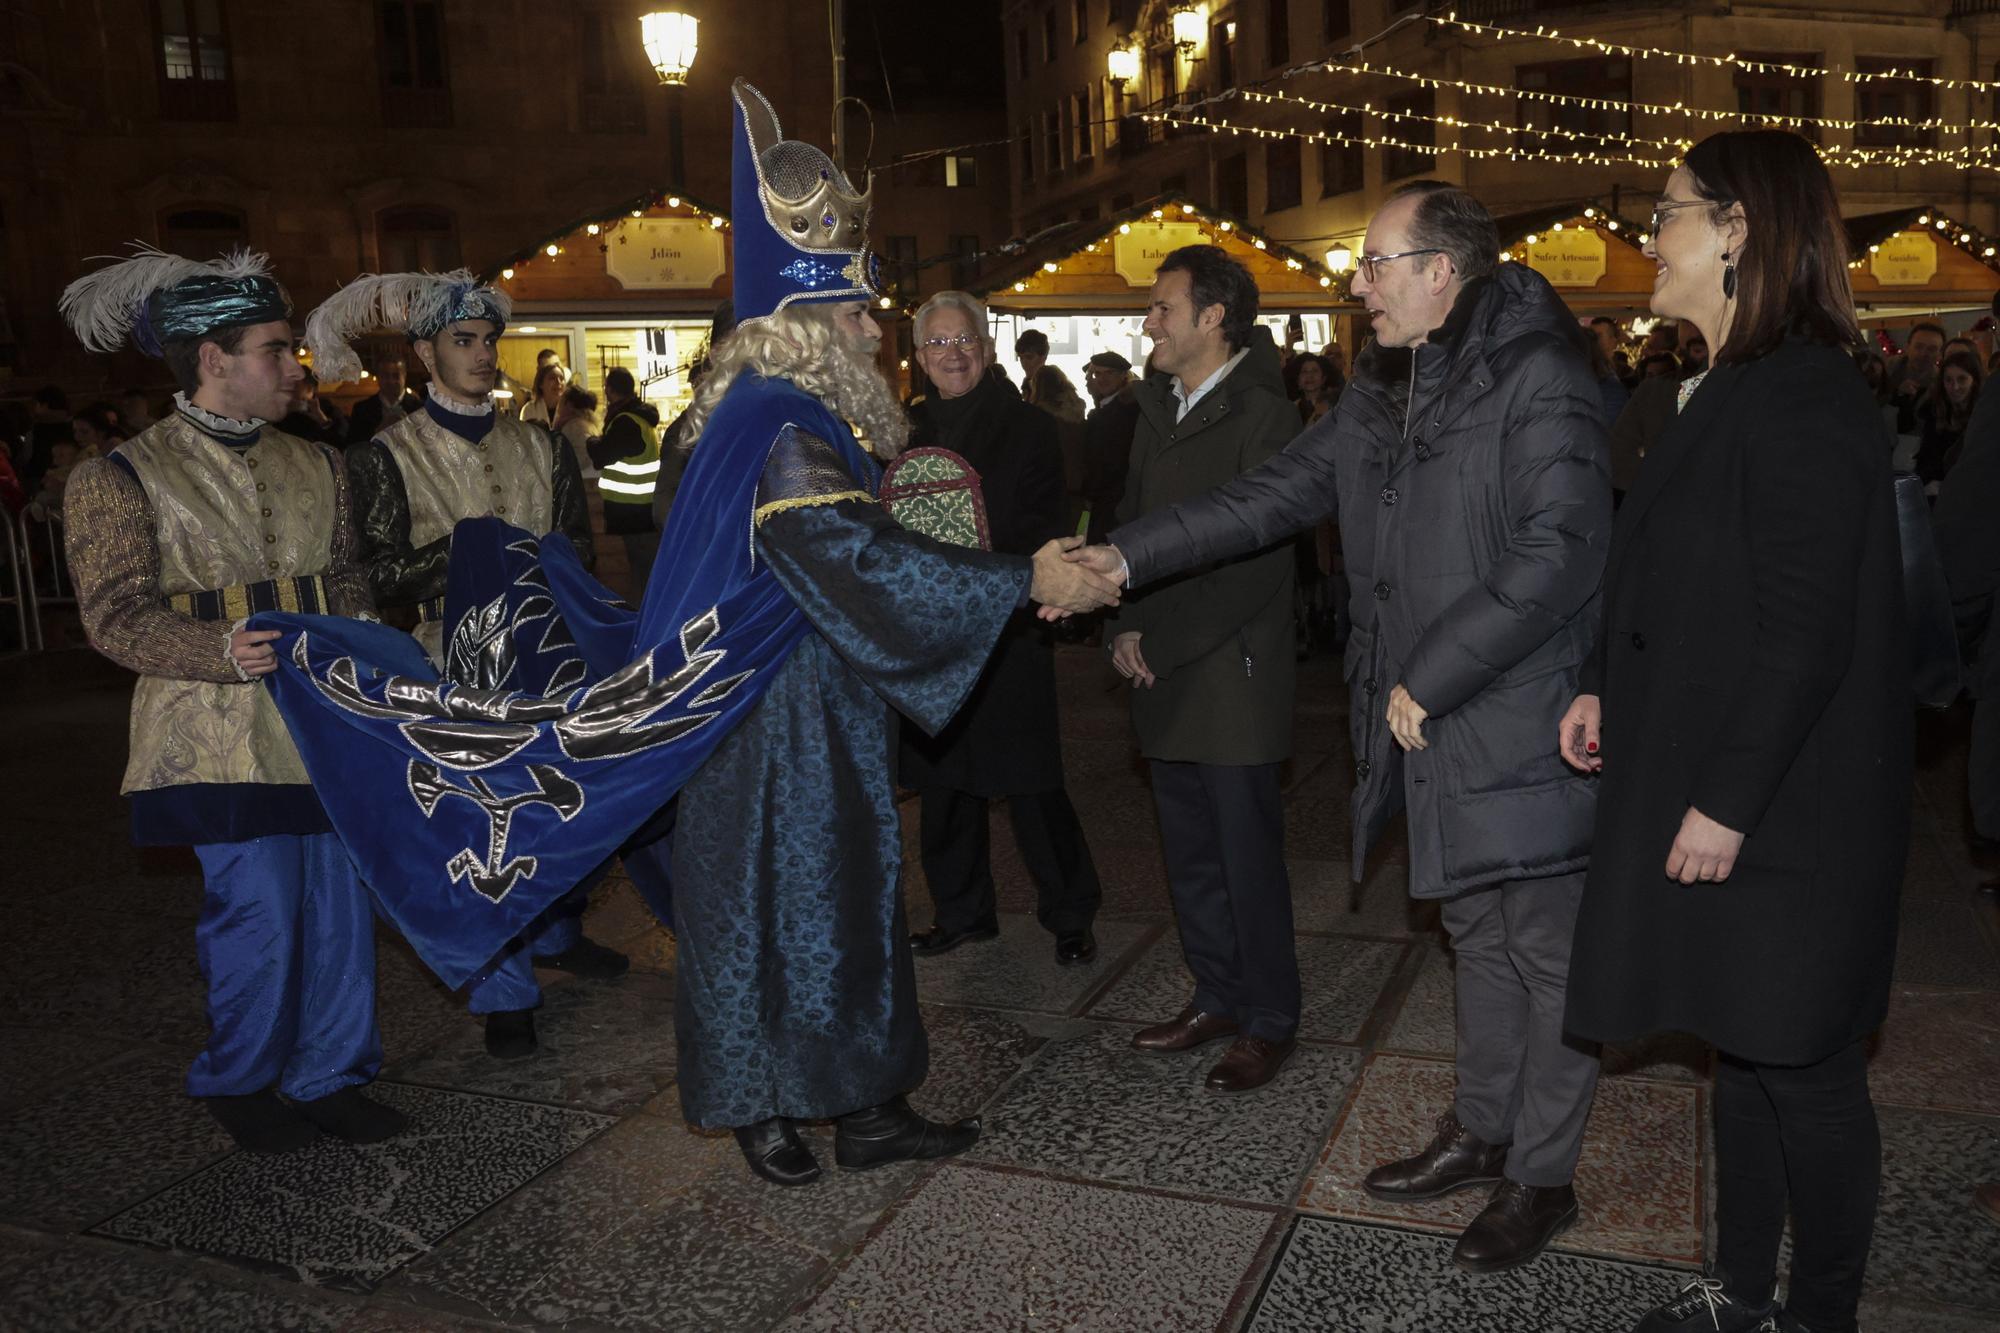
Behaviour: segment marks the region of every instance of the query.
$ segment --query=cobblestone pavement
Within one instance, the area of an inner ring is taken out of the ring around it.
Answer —
[[[1318,658],[1305,669],[1287,821],[1307,1009],[1299,1052],[1280,1081],[1240,1099],[1204,1093],[1202,1056],[1143,1058],[1126,1041],[1137,1025],[1169,1015],[1187,994],[1147,794],[1114,681],[1088,648],[1060,652],[1069,779],[1106,886],[1097,962],[1058,969],[1000,810],[993,841],[1005,915],[1000,940],[918,963],[934,1071],[914,1101],[935,1114],[982,1114],[985,1137],[965,1159],[829,1177],[808,1190],[776,1190],[750,1178],[731,1140],[686,1128],[673,1084],[673,943],[621,878],[599,893],[588,930],[634,955],[634,971],[610,984],[548,977],[540,1056],[505,1065],[485,1057],[479,1028],[398,941],[382,937],[379,1001],[388,1059],[378,1090],[412,1115],[413,1130],[377,1148],[325,1144],[278,1160],[238,1154],[179,1085],[206,1028],[190,933],[202,896],[192,857],[131,849],[117,792],[129,680],[84,651],[0,663],[6,741],[0,749],[0,875],[7,909],[0,968],[0,1330],[426,1330],[490,1328],[733,1330],[1395,1330],[1410,1333],[1620,1333],[1698,1261],[1711,1214],[1707,1052],[1683,1040],[1610,1051],[1578,1178],[1584,1220],[1535,1265],[1500,1277],[1474,1278],[1449,1266],[1450,1240],[1478,1199],[1389,1209],[1355,1188],[1366,1167],[1419,1145],[1451,1092],[1452,975],[1433,916],[1409,906],[1401,846],[1388,847],[1357,891],[1345,872],[1350,764],[1336,664]],[[1885,1133],[1885,1183],[1864,1323],[1871,1333],[2000,1329],[2000,1228],[1972,1210],[1972,1186],[2000,1176],[2000,912],[1978,894],[1963,837],[1963,714],[1925,721],[1892,1014],[1871,1070]],[[918,927],[930,914],[914,859],[906,888]]]

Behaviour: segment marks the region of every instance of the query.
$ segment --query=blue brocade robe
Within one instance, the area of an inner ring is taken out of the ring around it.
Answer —
[[[685,1118],[704,1127],[736,1127],[771,1117],[822,1118],[882,1102],[921,1083],[929,1065],[898,881],[902,838],[892,790],[893,708],[932,733],[948,722],[978,676],[1007,617],[1026,596],[1029,561],[941,545],[903,530],[868,497],[826,444],[789,423],[780,433],[759,488],[755,551],[812,625],[751,714],[727,737],[683,789],[674,849],[680,1087]]]
[[[785,381],[746,375],[721,400],[691,456],[643,608],[619,607],[559,536],[542,541],[491,518],[463,521],[454,534],[443,674],[433,671],[408,637],[382,626],[279,614],[252,621],[282,630],[271,687],[332,818],[383,912],[448,984],[461,986],[540,913],[680,795],[674,857],[682,1098],[690,1123],[732,1128],[781,1114],[813,1119],[871,1106],[917,1085],[928,1066],[897,886],[900,844],[891,780],[891,709],[934,733],[960,708],[1032,578],[1029,559],[944,545],[901,528],[874,502],[880,471],[826,406]]]

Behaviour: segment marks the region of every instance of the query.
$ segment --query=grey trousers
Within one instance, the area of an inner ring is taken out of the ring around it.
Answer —
[[[1455,1113],[1463,1126],[1488,1144],[1510,1144],[1504,1174],[1516,1183],[1544,1187],[1568,1184],[1574,1172],[1599,1072],[1597,1049],[1564,1039],[1563,1024],[1570,949],[1586,876],[1579,874],[1507,882],[1444,901],[1441,914],[1456,958],[1457,1021]]]

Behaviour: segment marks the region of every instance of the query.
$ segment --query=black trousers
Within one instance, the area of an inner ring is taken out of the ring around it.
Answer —
[[[1297,1032],[1301,1003],[1290,886],[1282,849],[1284,833],[1279,764],[1219,765],[1153,760],[1150,769],[1168,877],[1187,964],[1195,979],[1194,1005],[1201,1011],[1234,1017],[1243,1035],[1285,1041]]]
[[[1878,1203],[1881,1166],[1881,1136],[1867,1085],[1865,1052],[1859,1041],[1817,1064],[1796,1068],[1753,1064],[1725,1055],[1718,1060],[1713,1101],[1718,1176],[1717,1259],[1735,1296],[1758,1304],[1770,1298],[1788,1205],[1794,1228],[1794,1246],[1785,1303],[1787,1311],[1814,1333],[1853,1333]]]
[[[997,908],[990,859],[989,798],[946,787],[925,787],[920,790],[920,837],[921,859],[934,903],[936,924],[955,932],[995,920]],[[1090,926],[1102,899],[1100,882],[1073,805],[1063,789],[1006,796],[1017,844],[1037,891],[1037,919],[1051,933],[1078,931]]]

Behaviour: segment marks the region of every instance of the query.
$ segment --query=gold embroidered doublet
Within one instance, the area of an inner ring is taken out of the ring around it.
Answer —
[[[211,438],[178,415],[156,424],[120,447],[119,453],[130,462],[155,516],[160,595],[168,597],[281,578],[326,574],[330,568],[339,497],[332,463],[320,447],[265,426],[256,444],[239,453]],[[122,789],[128,792],[194,783],[308,783],[309,777],[269,692],[261,683],[216,682],[143,675],[135,687],[130,726],[130,758]],[[217,625],[217,653],[222,653],[224,625]]]
[[[390,453],[400,475],[408,502],[411,546],[420,548],[450,534],[461,519],[494,516],[540,537],[553,528],[553,446],[547,432],[538,425],[499,413],[485,438],[473,443],[438,424],[428,413],[419,410],[374,437]],[[427,619],[412,632],[435,663],[442,661],[442,623]]]

